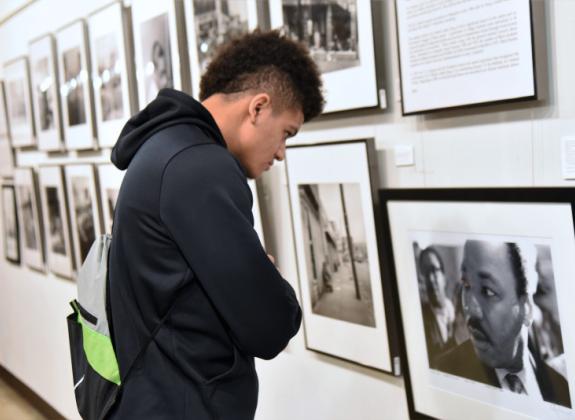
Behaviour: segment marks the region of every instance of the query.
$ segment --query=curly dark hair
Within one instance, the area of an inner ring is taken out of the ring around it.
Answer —
[[[257,30],[232,40],[220,48],[201,79],[199,96],[201,101],[216,93],[231,94],[256,89],[260,89],[279,99],[282,106],[288,108],[301,108],[306,122],[321,114],[325,102],[322,93],[322,83],[318,67],[310,56],[307,47],[282,35],[277,31],[262,31]]]

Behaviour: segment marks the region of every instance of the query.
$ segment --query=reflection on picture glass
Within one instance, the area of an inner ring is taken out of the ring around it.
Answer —
[[[141,37],[145,86],[146,103],[154,99],[161,88],[173,88],[173,81],[170,40],[168,14],[162,14],[142,23],[141,28]]]
[[[65,80],[62,89],[65,94],[68,113],[68,126],[74,126],[86,123],[86,115],[84,93],[83,85],[84,83],[83,76],[85,76],[85,71],[82,70],[81,55],[80,47],[75,47],[64,52],[63,57],[63,61]]]

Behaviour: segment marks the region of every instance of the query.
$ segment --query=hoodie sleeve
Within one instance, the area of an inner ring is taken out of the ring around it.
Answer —
[[[187,148],[171,159],[164,172],[160,200],[160,216],[199,281],[219,313],[227,324],[238,347],[246,354],[265,359],[271,359],[284,349],[288,342],[298,331],[301,321],[301,311],[292,287],[280,274],[267,256],[253,227],[253,217],[251,211],[251,194],[239,166],[224,148],[213,144]]]

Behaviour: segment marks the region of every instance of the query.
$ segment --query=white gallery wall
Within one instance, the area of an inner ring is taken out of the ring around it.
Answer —
[[[537,47],[545,59],[538,63],[537,71],[546,74],[546,96],[541,101],[492,106],[406,117],[401,114],[394,3],[390,0],[377,0],[383,3],[384,26],[381,30],[384,62],[379,64],[386,81],[387,110],[380,112],[357,112],[328,116],[305,126],[293,143],[341,140],[372,137],[377,141],[380,185],[390,188],[497,186],[569,186],[575,182],[563,180],[561,173],[561,138],[575,135],[575,0],[532,0],[543,6],[544,15],[534,23],[545,31],[545,38]],[[272,361],[258,363],[260,378],[260,399],[257,418],[262,420],[323,419],[408,419],[407,400],[402,379],[306,350],[302,330],[281,355]],[[9,264],[0,257],[0,364],[16,376],[67,418],[78,418],[74,402],[65,317],[69,311],[68,302],[75,296],[75,283]],[[28,53],[28,40],[50,32],[107,4],[109,0],[39,0],[0,26],[0,63]],[[283,164],[277,164],[260,180],[259,189],[268,251],[276,256],[280,270],[299,292],[287,185]],[[78,155],[74,152],[50,158],[51,162],[63,164],[74,161],[102,162],[108,160],[109,149]],[[18,152],[17,165],[34,166],[48,158],[42,151]],[[414,165],[396,166],[394,152],[396,147],[412,146],[414,153]]]

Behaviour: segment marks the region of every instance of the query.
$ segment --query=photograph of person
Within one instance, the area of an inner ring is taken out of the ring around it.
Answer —
[[[45,191],[47,202],[48,213],[49,243],[50,250],[54,253],[62,255],[66,255],[66,248],[64,234],[65,236],[62,215],[60,212],[60,205],[57,188],[52,186],[45,187]]]
[[[307,274],[313,313],[324,316],[375,328],[375,322],[369,265],[359,183],[349,183],[343,184],[328,183],[324,184],[298,184],[299,192]]]
[[[283,18],[284,22],[283,31],[293,39],[306,43],[312,57],[320,69],[322,73],[340,70],[360,65],[358,42],[357,13],[357,0],[312,0],[305,2],[294,0],[282,0]]]
[[[22,79],[15,79],[7,82],[7,92],[9,108],[9,117],[12,128],[22,126],[28,124],[25,97],[25,81]]]
[[[65,80],[63,86],[63,91],[66,97],[66,104],[68,112],[68,126],[74,126],[80,125],[86,123],[86,114],[84,92],[84,78],[85,70],[82,69],[81,54],[80,47],[74,47],[63,52],[63,63]]]
[[[96,53],[97,82],[95,86],[99,86],[99,97],[101,102],[102,116],[102,121],[116,120],[124,117],[124,107],[122,93],[122,81],[120,55],[117,41],[117,37],[115,33],[110,33],[96,39],[95,43]]]
[[[163,88],[172,88],[174,85],[172,69],[171,51],[169,25],[169,15],[165,13],[154,17],[146,21],[141,24],[141,32],[142,54],[145,84],[145,102],[148,103],[155,98],[159,90]]]
[[[76,239],[78,239],[80,263],[84,261],[95,238],[95,224],[89,185],[89,180],[84,177],[72,177],[71,181],[72,185],[73,205],[73,211],[76,222],[77,232]]]
[[[42,131],[47,131],[55,128],[55,100],[52,89],[52,77],[49,68],[49,61],[48,57],[43,57],[33,64],[34,79],[36,82],[35,88],[37,95],[40,125],[39,129]]]
[[[18,188],[18,193],[20,201],[20,211],[22,215],[22,220],[24,236],[24,247],[31,250],[39,250],[39,240],[36,236],[33,203],[33,191],[31,186],[19,185]]]
[[[3,228],[5,256],[7,260],[14,262],[20,262],[19,250],[18,225],[17,219],[15,199],[15,194],[13,186],[2,185],[3,221]]]

